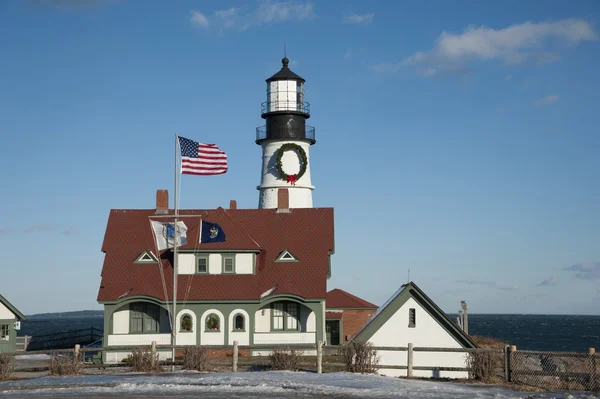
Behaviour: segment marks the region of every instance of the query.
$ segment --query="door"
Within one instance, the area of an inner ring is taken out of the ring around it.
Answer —
[[[340,335],[339,320],[326,320],[326,339],[328,345],[340,345]]]

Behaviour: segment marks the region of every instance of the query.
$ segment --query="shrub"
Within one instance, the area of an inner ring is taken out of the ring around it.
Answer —
[[[5,380],[10,378],[14,371],[15,365],[15,358],[10,354],[0,354],[0,381]]]
[[[183,357],[183,369],[188,370],[205,371],[209,369],[209,364],[208,351],[206,347],[198,345],[199,346],[188,347],[184,348]]]
[[[162,371],[162,367],[160,366],[158,358],[158,354],[153,355],[150,347],[138,347],[133,349],[131,354],[127,356],[127,358],[123,360],[131,367],[132,371],[141,372],[151,372]]]
[[[81,371],[81,363],[79,357],[75,358],[72,354],[66,353],[55,353],[53,352],[51,356],[50,373],[52,375],[70,375],[79,374]]]
[[[485,382],[492,382],[495,378],[495,370],[503,361],[503,354],[494,352],[480,351],[482,352],[472,352],[467,355],[466,362],[469,374],[469,378]]]
[[[372,373],[376,372],[376,367],[379,363],[379,357],[376,350],[373,349],[373,345],[369,343],[356,341],[351,341],[342,348],[342,354],[344,358],[345,366],[345,370],[349,372],[368,373]]]
[[[298,371],[300,367],[300,358],[304,352],[292,348],[287,350],[277,349],[273,350],[269,356],[269,362],[272,369],[277,370],[285,370]]]
[[[472,340],[481,348],[504,349],[506,343],[497,338],[483,336],[471,335]]]

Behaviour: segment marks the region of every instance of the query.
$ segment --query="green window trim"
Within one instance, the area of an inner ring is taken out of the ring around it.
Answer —
[[[209,274],[209,256],[207,255],[196,255],[195,260],[195,268],[196,274]],[[200,264],[203,263],[205,264],[203,265],[205,270],[203,272],[200,268]]]
[[[282,301],[278,302],[271,303],[271,331],[286,332],[284,331],[295,332],[300,331],[300,307],[298,303],[294,302],[287,302]]]
[[[212,333],[216,333],[221,332],[221,319],[218,315],[214,313],[211,313],[205,317],[205,332]],[[213,327],[216,326],[216,328]]]
[[[0,341],[9,341],[11,336],[10,331],[10,324],[1,324],[0,327]]]
[[[235,274],[235,269],[236,259],[235,254],[223,254],[221,255],[222,261],[222,273],[225,274]],[[231,260],[231,269],[230,271],[226,271],[226,264],[227,260]]]
[[[129,304],[129,311],[130,319],[129,332],[132,334],[154,334],[160,332],[160,308],[158,305],[144,302],[138,302]]]
[[[245,332],[246,330],[246,318],[242,313],[239,313],[235,314],[232,320],[233,320],[233,327],[232,332]],[[238,317],[242,317],[241,322],[242,327],[238,329]]]
[[[411,328],[415,328],[416,326],[416,309],[414,308],[410,308],[409,311],[409,322],[408,327]]]

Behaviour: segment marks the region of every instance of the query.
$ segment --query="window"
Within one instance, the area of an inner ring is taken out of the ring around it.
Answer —
[[[408,327],[416,327],[416,309],[412,308],[410,308],[409,311],[409,323]]]
[[[220,321],[219,316],[213,313],[209,314],[206,318],[206,331],[215,332],[219,332],[220,330]]]
[[[150,251],[146,250],[140,254],[134,262],[134,264],[143,263],[156,263],[159,261],[158,260],[154,254]]]
[[[223,273],[226,273],[230,274],[235,273],[235,256],[233,255],[224,255],[222,256],[223,260]]]
[[[298,261],[293,254],[292,254],[286,249],[280,253],[277,257],[275,261],[278,262],[296,262]]]
[[[134,303],[130,305],[130,333],[154,333],[159,331],[159,325],[160,309],[158,305],[147,303]]]
[[[245,331],[245,323],[244,316],[241,314],[237,314],[234,318],[234,331]]]
[[[184,314],[181,319],[180,330],[180,331],[187,332],[191,332],[193,327],[193,320],[190,314]]]
[[[0,326],[0,340],[4,341],[8,341],[10,337],[10,333],[9,335],[10,329],[10,325],[8,324],[3,324],[1,325]]]
[[[299,315],[299,304],[288,302],[279,302],[273,304],[272,311],[272,330],[296,331],[299,330],[299,323],[298,319]]]
[[[208,257],[197,257],[196,261],[197,267],[197,273],[204,274],[208,274]]]

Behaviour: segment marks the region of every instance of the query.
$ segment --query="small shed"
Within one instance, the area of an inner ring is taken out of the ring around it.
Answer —
[[[16,325],[25,319],[24,315],[0,294],[0,353],[15,352],[16,350]]]
[[[416,348],[420,347],[437,348],[477,348],[476,343],[460,328],[414,283],[410,282],[404,285],[386,301],[363,327],[349,341],[370,342],[373,346],[384,347],[407,347],[410,342]],[[427,352],[413,351],[413,366],[448,367],[465,367],[466,353],[458,352]],[[380,358],[379,365],[407,366],[407,351],[378,351]],[[413,370],[413,376],[418,377],[462,378],[468,377],[467,372],[461,371],[435,371]],[[391,376],[406,376],[406,370],[390,369],[379,369],[379,374]]]

